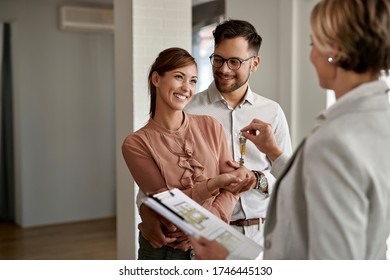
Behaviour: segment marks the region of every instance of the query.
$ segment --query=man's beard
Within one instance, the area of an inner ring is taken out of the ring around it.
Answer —
[[[230,93],[235,91],[240,88],[245,84],[246,84],[250,77],[250,71],[245,81],[241,82],[236,80],[236,82],[232,85],[228,87],[229,86],[222,86],[219,82],[219,81],[218,77],[222,77],[225,76],[225,75],[217,73],[214,73],[214,80],[216,87],[220,93]],[[234,79],[236,76],[235,74]]]

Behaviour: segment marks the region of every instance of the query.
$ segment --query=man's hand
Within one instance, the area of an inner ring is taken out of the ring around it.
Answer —
[[[158,214],[150,208],[143,204],[142,204],[140,208],[140,214],[142,221],[138,226],[138,228],[145,239],[148,240],[152,247],[159,248],[170,243],[177,241],[177,237],[170,237],[166,235],[166,233],[173,232],[177,231],[177,229],[174,225]]]
[[[176,238],[176,241],[168,244],[167,245],[176,249],[179,249],[185,251],[191,249],[191,244],[189,240],[188,235],[183,232],[184,231],[178,230],[175,232],[167,233],[166,236]]]
[[[241,129],[242,135],[255,144],[258,149],[265,154],[266,154],[269,159],[273,161],[279,157],[282,153],[282,151],[278,145],[276,141],[274,133],[271,125],[262,121],[254,118],[250,124]]]

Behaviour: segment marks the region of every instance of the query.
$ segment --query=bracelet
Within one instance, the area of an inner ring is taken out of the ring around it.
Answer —
[[[254,170],[251,171],[254,173],[254,174],[256,178],[256,185],[254,189],[259,189],[259,182],[261,178],[261,177],[258,171]]]
[[[260,171],[253,170],[252,171],[255,175],[257,180],[257,184],[255,188],[256,189],[260,190],[263,194],[268,195],[268,183],[267,179],[264,174],[259,172]],[[265,186],[261,186],[264,185],[265,183]]]

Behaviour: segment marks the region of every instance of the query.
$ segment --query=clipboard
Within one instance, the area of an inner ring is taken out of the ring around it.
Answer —
[[[262,250],[261,246],[249,238],[245,236],[227,224],[212,213],[200,205],[178,189],[176,188],[153,195],[150,195],[143,199],[143,203],[151,208],[177,226],[187,234],[193,236],[202,236],[211,240],[216,240],[229,250],[230,255],[239,258],[252,259],[256,259]]]

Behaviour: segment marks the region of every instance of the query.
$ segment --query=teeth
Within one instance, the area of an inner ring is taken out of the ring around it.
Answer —
[[[186,98],[186,96],[175,94],[174,96],[182,100],[185,100]]]

